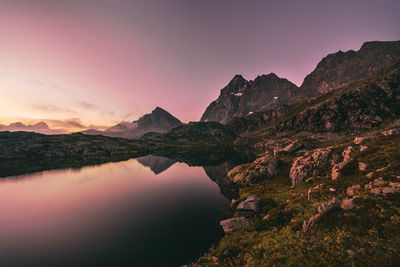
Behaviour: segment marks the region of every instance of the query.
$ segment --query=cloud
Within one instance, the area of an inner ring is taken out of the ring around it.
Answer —
[[[56,120],[52,119],[46,120],[44,120],[53,126],[53,127],[57,127],[64,128],[74,131],[86,130],[87,129],[104,130],[109,128],[110,126],[101,125],[97,125],[89,124],[91,125],[86,125],[78,118],[70,118],[72,119],[60,120]]]
[[[100,106],[89,102],[83,101],[79,102],[80,106],[88,110],[94,110],[99,111],[104,117],[104,114],[109,115],[107,116],[115,117],[115,112],[113,111],[108,110]]]
[[[39,111],[45,112],[62,113],[69,113],[76,114],[77,112],[73,110],[67,108],[63,108],[55,105],[48,104],[44,105],[39,105],[36,104],[32,105],[32,108]]]

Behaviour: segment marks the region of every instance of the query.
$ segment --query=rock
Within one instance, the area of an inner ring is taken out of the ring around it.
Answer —
[[[356,137],[354,140],[354,144],[357,144],[358,145],[362,143],[366,138],[364,137]]]
[[[283,151],[287,152],[288,153],[292,153],[303,147],[303,143],[302,143],[297,140],[294,141],[283,149]]]
[[[339,163],[334,164],[332,168],[331,178],[334,180],[338,179],[340,177],[342,168],[347,164],[352,161],[352,158],[350,156],[351,152],[355,151],[353,150],[355,149],[351,146],[348,146],[342,153],[343,161]]]
[[[372,185],[370,184],[365,184],[364,187],[366,189],[372,189]]]
[[[261,219],[265,220],[268,220],[271,216],[272,215],[268,214],[266,215]]]
[[[231,233],[239,230],[248,228],[252,226],[253,225],[252,221],[249,220],[244,217],[236,217],[238,218],[233,218],[221,221],[220,224],[222,227],[225,233]]]
[[[373,181],[373,185],[377,187],[380,186],[386,185],[386,180],[385,182],[381,176],[380,178],[378,178]]]
[[[385,194],[390,194],[394,193],[394,191],[392,187],[383,187],[385,188],[381,188],[382,193]]]
[[[367,167],[367,164],[362,162],[359,162],[359,170],[361,171],[365,171]]]
[[[400,182],[393,182],[389,181],[389,186],[391,186],[393,188],[400,188]]]
[[[349,210],[353,208],[353,202],[352,204],[353,199],[351,199],[345,198],[347,199],[343,199],[341,207],[344,210]]]
[[[312,193],[322,188],[324,184],[323,183],[316,186],[312,187],[311,186],[308,190],[307,195],[307,199],[310,200],[312,199]]]
[[[367,174],[366,177],[370,179],[373,175],[375,173],[371,172]]]
[[[307,152],[305,155],[304,155],[295,159],[290,170],[290,177],[292,181],[292,185],[294,186],[298,184],[304,180],[304,179],[309,177],[313,175],[313,171],[316,170],[321,169],[329,165],[330,161],[331,148],[322,148]]]
[[[274,156],[276,156],[284,150],[283,148],[279,147],[274,147],[274,152],[273,150]]]
[[[352,186],[347,188],[347,192],[346,190],[348,196],[354,196],[358,193],[358,189],[362,188],[361,187],[360,185],[354,185]]]
[[[382,194],[382,192],[380,188],[372,188],[370,191],[371,193],[376,194]]]
[[[377,168],[376,172],[382,172],[386,170],[387,168],[388,167],[383,167],[378,169]]]
[[[368,149],[368,146],[362,145],[360,147],[360,152],[362,152]]]
[[[391,136],[399,133],[400,131],[399,129],[389,129],[391,130],[382,131],[381,134],[385,136]]]
[[[322,214],[317,214],[313,216],[307,221],[307,220],[303,222],[303,227],[302,225],[303,232],[309,232],[314,225],[315,223],[321,215]]]
[[[349,254],[349,255],[353,257],[353,256],[357,255],[356,254],[353,250],[349,249],[345,251]]]
[[[278,162],[276,158],[268,154],[264,156],[257,159],[252,163],[240,165],[236,167],[229,171],[227,175],[236,183],[238,182],[243,183],[253,183],[261,179],[266,179],[271,178],[277,175],[279,171],[278,168]]]
[[[353,153],[354,149],[352,146],[348,146],[342,153],[343,158],[343,162],[348,162],[352,160],[352,157],[351,159],[350,155],[352,151]]]
[[[309,202],[312,198],[312,188],[309,188],[307,194],[307,199]]]
[[[239,204],[237,208],[243,216],[250,216],[258,213],[260,209],[260,206],[261,200],[254,195],[253,195],[251,196],[250,196],[245,200],[240,203]]]
[[[331,179],[334,180],[338,179],[340,176],[340,166],[339,164],[335,164],[332,168]]]
[[[325,204],[325,203],[318,207],[318,213],[321,214],[325,213],[333,208],[338,207],[339,207],[343,204],[342,203],[338,198],[334,197],[332,200]]]

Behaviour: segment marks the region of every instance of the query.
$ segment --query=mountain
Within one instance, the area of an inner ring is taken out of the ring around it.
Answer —
[[[33,132],[45,134],[63,134],[67,133],[67,131],[63,129],[50,129],[48,125],[44,122],[39,122],[35,124],[31,125],[25,125],[24,123],[20,122],[15,122],[8,125],[0,125],[0,131],[8,131],[13,132],[18,131]]]
[[[201,118],[201,121],[216,121],[224,123],[234,116],[238,108],[241,96],[246,88],[250,83],[246,80],[240,75],[236,75],[228,84],[228,85],[221,90],[220,95],[217,100],[213,101],[207,108]]]
[[[369,129],[378,125],[385,121],[396,117],[400,115],[400,60],[395,63],[390,65],[367,78],[354,82],[325,94],[311,101],[306,102],[298,107],[288,112],[278,124],[277,128],[284,130],[289,129],[298,131],[302,130],[315,132],[334,131],[338,131],[346,129]]]
[[[121,137],[131,139],[139,138],[145,134],[150,132],[155,133],[165,133],[178,126],[182,124],[182,122],[160,107],[156,107],[151,113],[143,116],[136,121],[130,122],[122,122],[104,131],[99,131],[91,129],[81,132],[82,133],[92,135],[103,135],[113,137]]]
[[[358,52],[352,50],[345,52],[340,51],[329,55],[322,59],[313,72],[306,76],[300,88],[295,85],[286,79],[279,78],[275,73],[259,76],[253,81],[247,81],[240,75],[236,75],[228,85],[222,89],[218,99],[212,102],[201,117],[201,121],[217,121],[225,124],[235,117],[244,117],[255,112],[259,112],[269,110],[275,108],[280,105],[294,104],[302,101],[339,88],[358,80],[368,77],[384,67],[397,61],[400,57],[400,41],[381,42],[376,41],[364,43]]]
[[[222,89],[219,97],[208,106],[201,118],[201,121],[216,121],[225,124],[234,117],[244,117],[250,114],[272,108],[282,104],[290,104],[305,99],[298,87],[286,79],[280,78],[275,73],[269,73],[271,74],[258,76],[254,81],[246,81],[241,75],[237,75],[231,80],[227,86]]]
[[[339,51],[339,52],[328,55],[322,59],[313,72],[306,76],[300,88],[309,94],[314,95],[328,92],[348,84],[352,82],[366,77],[374,73],[384,67],[396,61],[400,58],[400,41],[390,41],[386,42],[375,41],[371,42],[365,42],[360,49],[357,51],[350,50],[346,52]]]

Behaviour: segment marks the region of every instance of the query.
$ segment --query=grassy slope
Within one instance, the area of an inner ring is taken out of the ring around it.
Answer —
[[[400,157],[400,136],[385,137],[381,136],[366,141],[362,144],[369,147],[365,152],[359,152],[359,146],[352,144],[357,150],[352,155],[355,159],[354,164],[350,164],[342,177],[335,181],[330,180],[326,172],[321,179],[315,178],[310,183],[303,183],[292,189],[288,174],[293,157],[281,157],[281,173],[276,177],[241,189],[240,194],[241,200],[251,194],[255,194],[263,199],[263,212],[271,214],[271,218],[267,222],[255,217],[251,219],[256,223],[251,229],[227,235],[203,257],[199,259],[198,263],[205,266],[213,264],[211,256],[217,257],[219,265],[226,266],[256,266],[289,265],[323,266],[330,265],[349,265],[364,266],[368,265],[391,266],[400,264],[400,193],[384,196],[375,196],[362,188],[359,198],[354,200],[355,208],[347,211],[336,209],[330,211],[320,218],[311,233],[303,233],[301,229],[302,223],[316,213],[318,206],[336,196],[342,199],[346,196],[346,188],[354,184],[359,184],[363,185],[379,177],[392,181],[399,181]],[[325,183],[324,187],[318,192],[314,194],[311,201],[307,200],[307,188],[321,183]],[[391,166],[382,172],[377,172],[370,178],[366,178],[366,174],[379,168],[386,167],[390,162]],[[368,163],[367,171],[362,172],[358,170],[357,161]],[[337,148],[343,148],[350,143],[344,143]],[[347,250],[355,251],[355,255],[351,256]],[[331,192],[329,188],[335,188],[336,192]]]

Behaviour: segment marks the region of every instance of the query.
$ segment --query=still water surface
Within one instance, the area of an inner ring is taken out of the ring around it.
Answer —
[[[141,163],[135,159],[122,162],[110,163],[78,169],[56,170],[15,177],[0,178],[0,266],[164,266],[179,266],[195,259],[223,235],[218,223],[229,209],[229,202],[221,193],[216,183],[212,182],[201,167],[190,167],[183,163],[160,162],[160,158],[156,161],[147,159]]]

